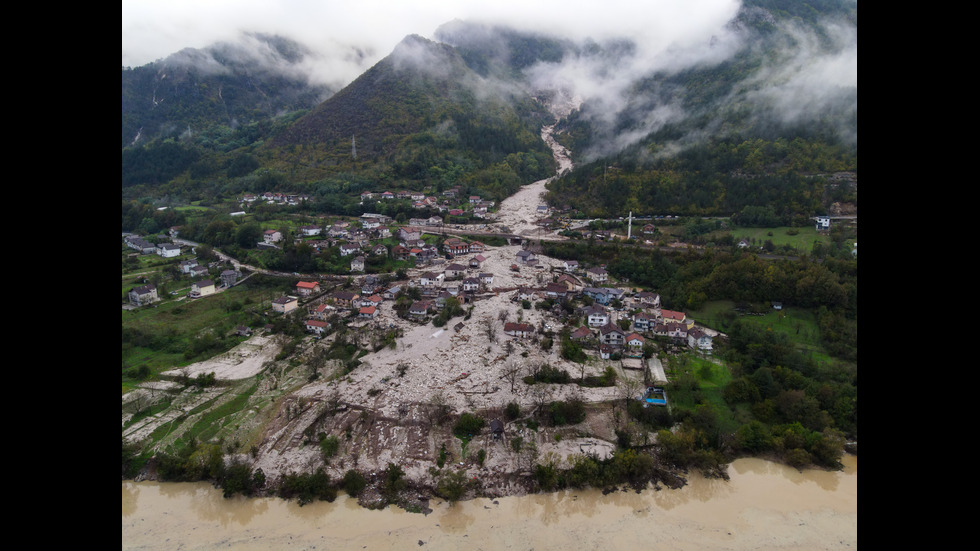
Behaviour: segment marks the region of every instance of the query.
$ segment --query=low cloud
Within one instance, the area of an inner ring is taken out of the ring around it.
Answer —
[[[686,69],[722,63],[742,47],[744,34],[730,24],[742,6],[740,0],[616,0],[551,3],[504,0],[492,2],[362,0],[355,3],[322,2],[310,0],[214,0],[202,3],[194,0],[123,0],[123,66],[139,66],[187,48],[202,49],[219,41],[244,42],[255,66],[278,66],[283,70],[307,75],[311,82],[339,90],[390,53],[408,36],[415,34],[432,40],[437,28],[455,19],[504,26],[570,41],[579,48],[559,62],[541,62],[524,70],[533,88],[559,93],[583,108],[583,115],[608,134],[601,148],[587,154],[600,156],[631,145],[651,132],[689,116],[675,99],[675,91],[665,89],[650,97],[637,96],[637,81],[655,74],[672,74]],[[856,110],[856,26],[845,22],[828,21],[821,23],[822,37],[803,27],[787,28],[788,42],[781,58],[771,60],[739,93],[739,100],[758,108],[759,116],[788,125],[823,109]],[[257,33],[282,36],[297,41],[307,49],[300,58],[288,60],[251,39]],[[425,52],[408,47],[401,61],[431,70],[445,69],[430,61],[411,56]],[[220,68],[213,61],[198,58],[204,67]],[[481,81],[475,87],[490,90],[490,81]],[[196,59],[187,51],[187,62]]]

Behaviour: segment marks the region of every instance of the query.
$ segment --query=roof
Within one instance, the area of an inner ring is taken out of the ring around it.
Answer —
[[[319,284],[316,282],[301,281],[296,284],[296,287],[301,288],[308,289],[312,289],[316,288]]]
[[[605,335],[613,332],[617,332],[621,334],[625,334],[619,326],[611,322],[604,325],[599,328],[600,332]]]
[[[661,310],[661,314],[664,319],[679,320],[684,320],[686,316],[683,312],[680,312],[668,310],[663,309],[665,310]]]

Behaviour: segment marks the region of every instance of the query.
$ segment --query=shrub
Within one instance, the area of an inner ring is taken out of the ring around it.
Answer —
[[[567,401],[556,401],[551,403],[549,407],[549,412],[552,424],[557,426],[569,424],[576,424],[582,422],[586,418],[584,401],[577,399],[571,399]]]
[[[538,382],[560,384],[566,384],[571,381],[571,377],[567,371],[544,364],[534,375],[534,380]]]
[[[247,465],[240,461],[236,460],[226,469],[223,477],[220,482],[220,486],[223,490],[224,497],[230,497],[237,493],[241,493],[245,495],[252,495],[256,489],[261,488],[265,481],[264,474],[261,469],[254,471]]]
[[[337,489],[330,484],[329,477],[322,469],[318,469],[314,474],[300,474],[290,473],[285,476],[279,490],[280,497],[287,499],[295,497],[301,506],[311,502],[316,499],[332,502],[336,498]]]
[[[338,437],[331,435],[331,436],[322,438],[320,442],[321,451],[325,462],[336,455],[339,449],[340,442]]]
[[[444,444],[442,444],[440,450],[437,460],[437,466],[441,469],[444,465],[446,461],[447,457],[447,451]]]
[[[447,472],[439,479],[436,490],[439,495],[444,498],[452,504],[462,498],[468,489],[469,483],[464,470]]]
[[[364,490],[367,485],[366,479],[358,472],[354,470],[348,470],[345,474],[342,480],[342,488],[350,497],[356,497]]]
[[[468,413],[463,413],[453,428],[454,435],[462,440],[467,440],[481,431],[485,424],[485,420],[478,416]]]
[[[390,462],[385,471],[381,491],[384,496],[391,500],[398,492],[403,490],[407,487],[407,483],[404,477],[405,473],[401,467]]]
[[[520,405],[516,402],[512,401],[505,406],[504,413],[508,420],[514,420],[520,417],[521,411]]]

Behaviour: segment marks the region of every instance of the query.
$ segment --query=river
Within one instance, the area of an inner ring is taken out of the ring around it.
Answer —
[[[844,456],[844,471],[797,470],[759,459],[739,459],[729,466],[730,481],[691,476],[688,485],[678,490],[618,491],[606,494],[595,490],[575,490],[528,496],[469,500],[452,506],[434,500],[431,514],[409,513],[395,507],[371,512],[342,494],[333,503],[317,502],[300,507],[295,502],[271,498],[223,498],[220,491],[205,483],[122,482],[122,549],[131,550],[395,549],[449,550],[480,549],[638,549],[682,551],[689,550],[832,550],[857,548],[857,457]]]

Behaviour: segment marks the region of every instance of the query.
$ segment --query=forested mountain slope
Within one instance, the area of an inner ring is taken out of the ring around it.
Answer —
[[[260,34],[247,34],[238,42],[219,43],[204,49],[187,48],[155,62],[136,68],[122,68],[122,146],[140,145],[169,137],[187,137],[225,127],[231,129],[275,117],[285,112],[312,108],[335,92],[327,86],[312,81],[306,67],[311,54],[305,47],[287,38]]]

